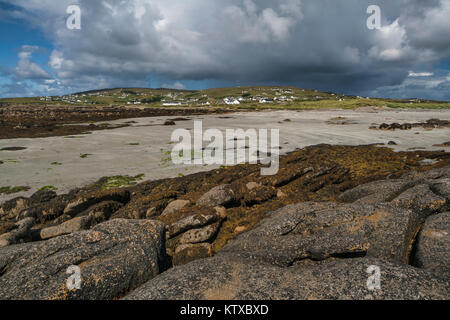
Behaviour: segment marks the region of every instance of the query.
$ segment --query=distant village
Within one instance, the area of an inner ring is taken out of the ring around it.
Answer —
[[[110,99],[111,104],[137,105],[156,104],[164,106],[199,106],[226,105],[235,106],[248,103],[257,104],[288,104],[297,101],[329,99],[330,95],[341,101],[345,98],[342,96],[331,94],[322,95],[316,89],[310,92],[318,92],[315,96],[300,94],[292,89],[280,88],[253,88],[251,92],[244,90],[239,94],[219,98],[210,96],[202,91],[193,92],[189,91],[170,91],[168,88],[164,93],[151,91],[145,92],[133,92],[132,90],[120,89],[114,89],[110,91],[104,91],[90,92],[60,96],[47,96],[39,97],[40,101],[47,102],[58,102],[70,104],[81,104],[85,105],[94,104],[103,104]],[[297,89],[297,91],[306,92],[302,89]]]
[[[354,96],[296,88],[284,87],[237,87],[235,88],[209,89],[195,91],[189,90],[163,89],[147,89],[143,88],[131,89],[109,89],[72,94],[61,96],[48,96],[36,97],[43,102],[79,105],[126,106],[136,106],[140,105],[145,106],[150,105],[154,106],[177,107],[223,106],[256,105],[274,105],[281,106],[304,102],[331,101],[343,102],[356,99],[371,99],[367,97]],[[426,102],[425,99],[413,99],[397,100],[402,103],[413,104]]]

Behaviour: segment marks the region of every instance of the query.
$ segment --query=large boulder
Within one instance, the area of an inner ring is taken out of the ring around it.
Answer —
[[[449,203],[450,201],[450,178],[442,178],[444,179],[440,179],[433,181],[433,183],[431,185],[431,189],[436,193],[446,198]]]
[[[210,241],[217,233],[220,227],[220,222],[218,222],[199,229],[192,229],[188,231],[181,235],[179,242],[181,244],[192,244]]]
[[[112,215],[114,213],[118,210],[123,207],[123,204],[119,202],[113,201],[104,201],[99,203],[98,203],[90,207],[86,210],[78,214],[77,217],[86,216],[90,216],[94,217],[97,223],[99,223],[108,220]]]
[[[343,193],[339,196],[339,200],[345,202],[357,202],[365,204],[376,204],[382,202],[388,202],[392,200],[397,196],[410,187],[414,186],[414,183],[409,180],[404,180],[398,179],[396,180],[385,180],[377,181],[361,185],[347,191]]]
[[[175,200],[171,202],[167,205],[167,206],[162,213],[162,215],[167,215],[182,209],[190,204],[190,201],[188,200]]]
[[[445,207],[446,203],[446,199],[436,194],[431,190],[429,185],[425,184],[419,184],[405,191],[393,200],[392,203],[397,206],[411,209],[418,212],[422,214],[428,214],[438,212]]]
[[[5,202],[0,205],[0,220],[6,221],[9,220],[14,220],[18,221],[21,220],[17,218],[21,212],[27,208],[32,204],[31,200],[23,197],[19,197]]]
[[[94,224],[94,220],[92,216],[81,216],[83,217],[78,217],[70,220],[59,225],[45,228],[40,231],[40,238],[44,240],[52,238],[63,235],[69,234],[77,231],[86,230],[90,228]]]
[[[214,207],[219,206],[225,206],[229,204],[234,201],[234,192],[229,184],[223,184],[225,185],[220,185],[212,189],[206,193],[197,201],[197,205],[204,206]]]
[[[82,212],[92,206],[99,203],[106,201],[113,201],[123,203],[127,203],[130,199],[130,191],[123,189],[110,189],[112,190],[99,191],[82,195],[69,202],[66,206],[63,213],[72,216],[72,217]]]
[[[371,205],[359,204],[316,203],[306,202],[282,208],[274,212],[256,228],[239,236],[227,244],[221,251],[238,254],[243,257],[255,259],[281,266],[288,266],[295,262],[307,259],[322,260],[333,258],[370,256],[400,262],[407,263],[417,231],[425,219],[421,214],[409,209],[399,208],[390,204]]]
[[[18,219],[22,219],[30,217],[36,219],[37,223],[41,223],[43,224],[58,218],[62,215],[66,206],[67,202],[73,198],[72,194],[55,197],[47,202],[35,204],[21,211],[19,215],[18,214]]]
[[[32,218],[26,218],[16,223],[12,229],[7,233],[0,235],[0,248],[8,246],[22,242],[31,240],[32,237],[31,232],[31,228],[35,225],[35,220]]]
[[[437,275],[450,280],[450,212],[440,214],[435,215],[427,219],[419,234],[416,246],[416,254],[413,261],[416,266],[429,270]]]
[[[401,207],[408,208],[421,212],[438,212],[443,210],[447,207],[450,200],[450,166],[445,167],[424,172],[412,172],[405,175],[398,179],[390,179],[378,181],[360,185],[341,194],[338,199],[343,202],[348,202],[366,204],[377,204],[383,202],[392,202],[396,205]]]
[[[218,214],[197,214],[195,215],[189,216],[178,221],[169,226],[168,233],[169,237],[173,237],[178,235],[189,230],[199,228],[215,222],[221,218]]]
[[[165,227],[163,223],[151,220],[143,221],[115,219],[99,225],[88,231],[82,231],[44,241],[15,245],[0,249],[0,299],[112,299],[119,298],[155,276],[161,271],[161,267],[165,263]],[[70,289],[66,286],[69,276],[68,271],[73,270],[73,266],[79,267],[81,278],[81,289]]]
[[[151,280],[128,295],[123,299],[130,300],[234,300],[254,300],[353,299],[435,299],[447,300],[450,292],[448,283],[443,279],[433,277],[429,272],[406,265],[392,263],[372,258],[341,259],[325,263],[311,262],[309,266],[296,265],[288,267],[281,267],[242,259],[232,254],[220,254],[212,258],[197,260],[186,265],[175,267]],[[379,286],[377,285],[374,270],[380,271]]]

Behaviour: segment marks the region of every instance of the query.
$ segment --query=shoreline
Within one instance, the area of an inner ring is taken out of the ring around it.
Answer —
[[[373,111],[319,110],[317,111],[269,111],[190,116],[183,117],[171,116],[114,120],[107,123],[116,129],[95,131],[87,135],[74,135],[58,137],[12,139],[0,140],[0,149],[19,148],[11,151],[6,150],[0,151],[0,187],[9,187],[23,186],[30,187],[30,191],[9,195],[0,195],[0,202],[20,195],[27,196],[44,187],[54,187],[58,193],[65,193],[76,187],[84,186],[106,176],[135,176],[144,174],[144,180],[153,180],[211,170],[220,166],[198,166],[176,165],[171,163],[169,154],[173,146],[170,140],[172,132],[176,129],[193,129],[194,120],[203,120],[204,129],[210,128],[225,129],[280,128],[280,153],[285,154],[305,147],[324,143],[332,145],[351,145],[376,144],[383,145],[398,151],[448,150],[448,128],[413,127],[409,130],[376,130],[370,129],[374,122],[379,126],[383,123],[424,123],[431,118],[450,119],[450,111]],[[174,121],[175,125],[165,126],[165,121]],[[99,126],[106,122],[99,122]]]

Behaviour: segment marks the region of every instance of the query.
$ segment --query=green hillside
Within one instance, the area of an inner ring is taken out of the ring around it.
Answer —
[[[197,91],[191,90],[132,88],[119,88],[88,91],[63,96],[24,98],[8,98],[0,99],[0,105],[31,104],[95,106],[132,106],[155,107],[221,107],[226,106],[239,109],[312,109],[335,108],[351,109],[370,106],[375,107],[405,108],[450,109],[450,103],[446,102],[417,99],[408,99],[404,100],[394,99],[385,99],[349,96],[335,93],[329,93],[292,87],[266,86],[251,87],[217,88]]]

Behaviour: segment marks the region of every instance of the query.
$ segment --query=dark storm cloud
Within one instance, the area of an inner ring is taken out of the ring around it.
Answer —
[[[131,0],[79,1],[82,11],[82,30],[69,30],[65,27],[66,7],[73,2],[62,0],[14,0],[15,5],[23,8],[23,14],[28,15],[33,24],[38,24],[53,40],[55,48],[51,55],[49,64],[63,85],[78,83],[86,87],[143,85],[153,76],[162,77],[171,82],[208,79],[244,83],[269,83],[292,84],[325,90],[381,94],[393,87],[399,90],[408,78],[409,71],[419,66],[432,68],[433,63],[449,57],[450,39],[450,0],[401,0],[397,1],[353,0],[239,0],[219,1]],[[371,4],[379,4],[382,10],[382,29],[374,31],[366,28],[367,8]],[[42,17],[41,24],[36,17]]]

